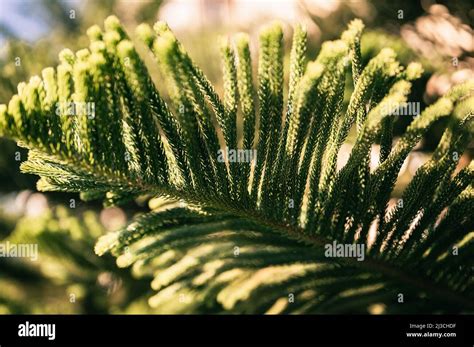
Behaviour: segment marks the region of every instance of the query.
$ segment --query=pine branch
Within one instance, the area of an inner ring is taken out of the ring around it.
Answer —
[[[158,196],[184,201],[181,207],[167,205],[139,217],[126,228],[101,239],[96,246],[97,253],[113,252],[120,267],[133,265],[134,273],[153,275],[152,288],[158,292],[149,302],[160,312],[202,311],[265,312],[366,312],[374,303],[383,302],[388,313],[410,310],[461,312],[473,310],[472,282],[467,281],[468,255],[472,248],[472,162],[455,172],[458,161],[473,137],[473,83],[457,86],[417,116],[393,146],[393,113],[407,101],[412,81],[421,75],[421,65],[414,63],[402,68],[393,50],[385,49],[363,67],[360,54],[361,21],[353,21],[340,40],[324,43],[318,57],[305,64],[306,31],[298,25],[294,32],[290,61],[288,96],[284,101],[283,28],[276,22],[261,31],[258,65],[258,87],[254,88],[248,36],[243,35],[223,40],[221,51],[224,80],[224,97],[220,96],[165,23],[138,26],[136,35],[150,50],[166,78],[170,100],[161,96],[132,40],[115,17],[109,17],[102,28],[95,26],[88,30],[91,46],[76,53],[66,50],[60,53],[60,65],[18,85],[18,94],[0,108],[0,132],[30,149],[28,160],[22,164],[22,171],[39,175],[38,190],[78,191],[85,200],[100,198],[108,205],[129,201],[141,195]],[[403,206],[387,209],[402,164],[432,124],[442,118],[449,118],[448,126],[431,159],[419,169],[403,193]],[[363,261],[353,258],[329,258],[324,250],[333,243],[364,246]],[[223,149],[248,150],[257,149],[256,165],[220,157]],[[336,165],[340,150],[353,126],[357,135],[347,163],[339,171]],[[373,144],[381,140],[381,160],[373,171],[369,161]],[[343,103],[349,62],[354,89],[346,109]],[[236,126],[241,115],[243,123],[242,141],[240,146]],[[191,300],[180,306],[170,299],[183,295]],[[399,292],[411,299],[403,305],[395,303]],[[294,305],[287,299],[290,294],[296,298]],[[453,242],[459,252],[452,254]]]

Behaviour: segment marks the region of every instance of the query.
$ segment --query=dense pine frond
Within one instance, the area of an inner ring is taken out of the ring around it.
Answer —
[[[88,30],[91,46],[76,53],[66,50],[60,53],[60,65],[18,86],[18,94],[0,108],[0,132],[30,149],[28,160],[22,164],[22,171],[39,175],[38,189],[81,192],[83,199],[102,198],[108,204],[116,204],[144,194],[185,201],[180,204],[171,203],[140,216],[127,227],[100,239],[95,249],[99,253],[113,252],[120,267],[132,265],[136,275],[153,275],[152,288],[158,292],[149,301],[160,312],[267,312],[271,313],[352,312],[394,312],[457,312],[474,310],[473,283],[470,275],[472,247],[473,164],[459,166],[459,159],[473,138],[474,83],[459,85],[415,117],[400,139],[393,139],[394,113],[408,101],[412,81],[421,75],[421,66],[415,62],[403,68],[392,49],[384,49],[363,67],[359,51],[363,23],[355,19],[339,40],[324,43],[317,58],[306,63],[306,30],[300,26],[295,27],[290,59],[288,96],[284,99],[284,38],[282,24],[275,22],[261,30],[257,76],[253,76],[249,40],[245,33],[222,41],[221,48],[224,88],[222,99],[165,23],[141,24],[130,38],[114,16],[105,21],[104,30],[96,26]],[[430,126],[441,118],[448,118],[448,127],[430,160],[418,169],[395,208],[390,207],[392,193],[402,164]],[[149,48],[167,81],[167,95],[160,95],[133,43],[135,36]],[[361,246],[363,259],[330,257],[326,251],[333,244]],[[338,155],[352,128],[357,134],[347,164],[337,169]],[[371,150],[379,142],[381,147],[379,164],[374,168],[370,162]],[[344,108],[345,85],[348,78],[355,85],[348,104]],[[240,119],[244,127],[240,135],[237,129]],[[254,148],[257,156],[248,155]]]

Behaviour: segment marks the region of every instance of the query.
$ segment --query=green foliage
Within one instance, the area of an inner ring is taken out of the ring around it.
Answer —
[[[39,175],[38,190],[81,192],[84,198],[103,198],[107,204],[116,204],[144,194],[170,199],[139,217],[126,228],[102,237],[96,246],[97,254],[113,252],[120,267],[132,266],[136,275],[153,275],[152,288],[158,292],[148,302],[159,312],[331,313],[336,312],[386,312],[460,312],[473,310],[472,253],[473,162],[457,171],[458,161],[473,135],[473,82],[458,86],[415,118],[402,137],[392,144],[392,113],[406,102],[413,81],[423,72],[419,63],[401,66],[393,49],[385,48],[364,66],[359,52],[363,23],[355,19],[339,40],[324,43],[316,60],[305,63],[306,31],[300,26],[295,29],[290,61],[288,97],[284,98],[283,30],[279,23],[273,23],[261,31],[255,88],[248,39],[243,33],[221,43],[225,94],[222,100],[200,68],[194,63],[167,25],[158,21],[153,28],[142,23],[135,34],[150,50],[168,82],[168,95],[160,95],[132,41],[115,17],[108,17],[103,30],[96,26],[89,30],[90,47],[74,53],[67,50],[60,53],[61,65],[21,85],[7,106],[0,106],[0,130],[30,150],[28,160],[22,164],[22,171]],[[418,170],[396,208],[389,208],[390,197],[402,163],[430,126],[441,118],[449,118],[449,124],[432,158]],[[366,259],[325,257],[325,246],[333,242],[365,245]],[[257,159],[252,163],[217,160],[220,148],[257,150]],[[356,141],[344,168],[337,170],[337,156],[352,127],[357,131]],[[380,164],[374,169],[370,168],[371,145],[382,142]],[[70,116],[64,103],[95,103],[95,113],[79,108]],[[345,84],[351,76],[354,86],[348,106],[344,107]],[[244,123],[242,134],[236,129],[240,119]]]
[[[64,206],[56,206],[40,216],[27,216],[20,218],[11,234],[6,238],[1,240],[1,244],[13,247],[35,247],[36,253],[31,251],[29,258],[7,257],[0,262],[0,285],[2,289],[0,296],[0,312],[17,314],[30,313],[110,313],[127,311],[141,302],[146,303],[145,299],[148,283],[147,279],[139,280],[133,278],[128,271],[117,268],[111,256],[99,257],[93,253],[94,241],[106,232],[93,211],[83,211],[74,216]]]

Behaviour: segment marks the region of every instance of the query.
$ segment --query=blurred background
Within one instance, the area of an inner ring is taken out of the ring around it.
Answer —
[[[420,61],[425,69],[422,78],[415,83],[410,101],[421,102],[421,110],[448,90],[452,85],[474,78],[474,46],[472,25],[474,14],[471,1],[438,1],[298,0],[165,0],[161,1],[107,0],[64,1],[56,0],[1,0],[0,5],[0,104],[7,103],[16,90],[17,84],[40,72],[43,68],[57,64],[59,51],[66,47],[75,50],[87,46],[86,28],[94,24],[101,24],[110,13],[118,16],[131,35],[137,23],[146,22],[151,24],[159,19],[168,22],[188,51],[220,92],[222,84],[217,38],[244,30],[251,35],[253,55],[257,52],[258,29],[270,20],[279,19],[285,24],[286,54],[291,44],[291,24],[298,22],[305,24],[309,34],[308,58],[315,59],[323,41],[338,38],[350,20],[361,17],[367,28],[362,40],[362,53],[364,64],[384,47],[394,47],[403,66],[412,61]],[[148,313],[149,278],[135,279],[130,271],[118,269],[111,257],[96,257],[93,251],[94,240],[104,232],[121,227],[136,214],[149,208],[150,202],[145,199],[120,207],[105,208],[99,203],[84,203],[74,194],[50,193],[46,194],[35,192],[36,177],[19,173],[19,165],[26,157],[26,152],[10,140],[0,139],[0,242],[37,243],[39,247],[39,258],[36,262],[19,258],[0,258],[0,313]],[[441,120],[417,146],[403,166],[396,186],[395,197],[400,193],[417,168],[427,160],[438,142],[445,125]],[[402,116],[395,123],[395,135],[401,134],[413,117]],[[340,166],[347,159],[353,139],[350,135],[340,154]],[[472,147],[461,159],[461,166],[472,160]],[[372,162],[376,165],[378,149],[374,148]],[[150,73],[157,73],[151,65]]]

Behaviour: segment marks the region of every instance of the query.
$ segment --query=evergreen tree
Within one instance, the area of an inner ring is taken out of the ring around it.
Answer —
[[[401,66],[393,49],[384,49],[364,66],[359,52],[363,23],[354,19],[339,40],[324,43],[316,60],[305,62],[306,32],[302,26],[295,27],[290,59],[288,87],[284,84],[283,35],[281,24],[274,22],[261,31],[255,87],[248,36],[241,34],[221,42],[222,62],[225,92],[222,99],[165,23],[137,26],[136,37],[149,48],[166,78],[167,93],[162,92],[162,80],[155,85],[129,36],[115,17],[108,17],[103,30],[97,26],[89,28],[90,46],[75,53],[67,49],[60,53],[60,64],[21,84],[7,106],[0,105],[0,130],[30,150],[28,160],[21,165],[23,172],[39,175],[38,190],[45,191],[80,192],[83,200],[102,199],[109,205],[120,204],[143,195],[162,197],[163,201],[148,213],[140,215],[125,228],[101,237],[95,247],[97,254],[114,253],[120,267],[132,266],[136,275],[153,275],[152,288],[157,292],[148,301],[159,312],[312,313],[355,312],[459,312],[474,310],[472,269],[473,232],[473,162],[457,170],[458,161],[473,135],[473,82],[457,86],[415,118],[398,141],[393,140],[393,113],[405,104],[413,81],[423,72],[418,63]],[[400,167],[430,126],[442,118],[450,120],[432,158],[419,168],[394,209],[388,206]],[[255,160],[249,163],[217,160],[221,149],[256,150]],[[334,244],[363,246],[363,261],[355,257],[328,257],[327,248]],[[337,168],[337,156],[353,126],[358,134],[348,160],[342,169]],[[373,171],[370,166],[372,144],[380,143],[380,162]],[[344,107],[345,84],[350,78],[354,86],[348,106]]]

